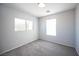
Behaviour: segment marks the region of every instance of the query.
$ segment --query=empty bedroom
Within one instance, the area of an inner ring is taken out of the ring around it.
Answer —
[[[79,35],[78,37],[79,33],[79,4],[77,3],[0,3],[0,56],[78,56],[79,54]]]

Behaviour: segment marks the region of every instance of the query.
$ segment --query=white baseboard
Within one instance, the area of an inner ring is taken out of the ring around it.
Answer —
[[[36,39],[34,40],[33,40],[27,43],[25,43],[16,47],[10,48],[12,49],[5,50],[0,53],[0,55],[10,51],[14,49],[18,48],[22,46],[32,42],[36,40],[38,39]]]

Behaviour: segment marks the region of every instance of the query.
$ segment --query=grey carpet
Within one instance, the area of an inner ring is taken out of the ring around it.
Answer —
[[[62,45],[56,44],[57,43],[52,43],[47,41],[41,40],[37,40],[35,41],[23,46],[13,50],[3,54],[0,56],[76,56],[77,54],[75,49],[73,48]]]

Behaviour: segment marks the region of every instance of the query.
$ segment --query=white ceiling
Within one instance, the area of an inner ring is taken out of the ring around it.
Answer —
[[[76,8],[74,7],[78,4],[76,3],[45,3],[46,7],[42,8],[38,7],[38,4],[36,3],[9,3],[11,4],[6,3],[8,4],[3,4],[3,5],[14,8],[20,10],[25,11],[23,12],[27,12],[37,17],[47,16],[48,15],[57,13],[71,9]],[[49,10],[51,12],[48,13],[45,11]]]

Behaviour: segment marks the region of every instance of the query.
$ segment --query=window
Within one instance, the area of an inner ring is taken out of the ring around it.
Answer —
[[[25,22],[25,20],[17,18],[15,18],[15,31],[25,31],[26,27]]]
[[[50,20],[46,20],[46,33],[47,35],[56,36],[56,19],[48,19]]]
[[[33,22],[30,20],[26,20],[18,18],[15,18],[15,31],[26,31],[24,30],[29,31],[33,30]]]
[[[26,20],[27,30],[28,31],[32,30],[33,28],[33,24],[31,20]]]

